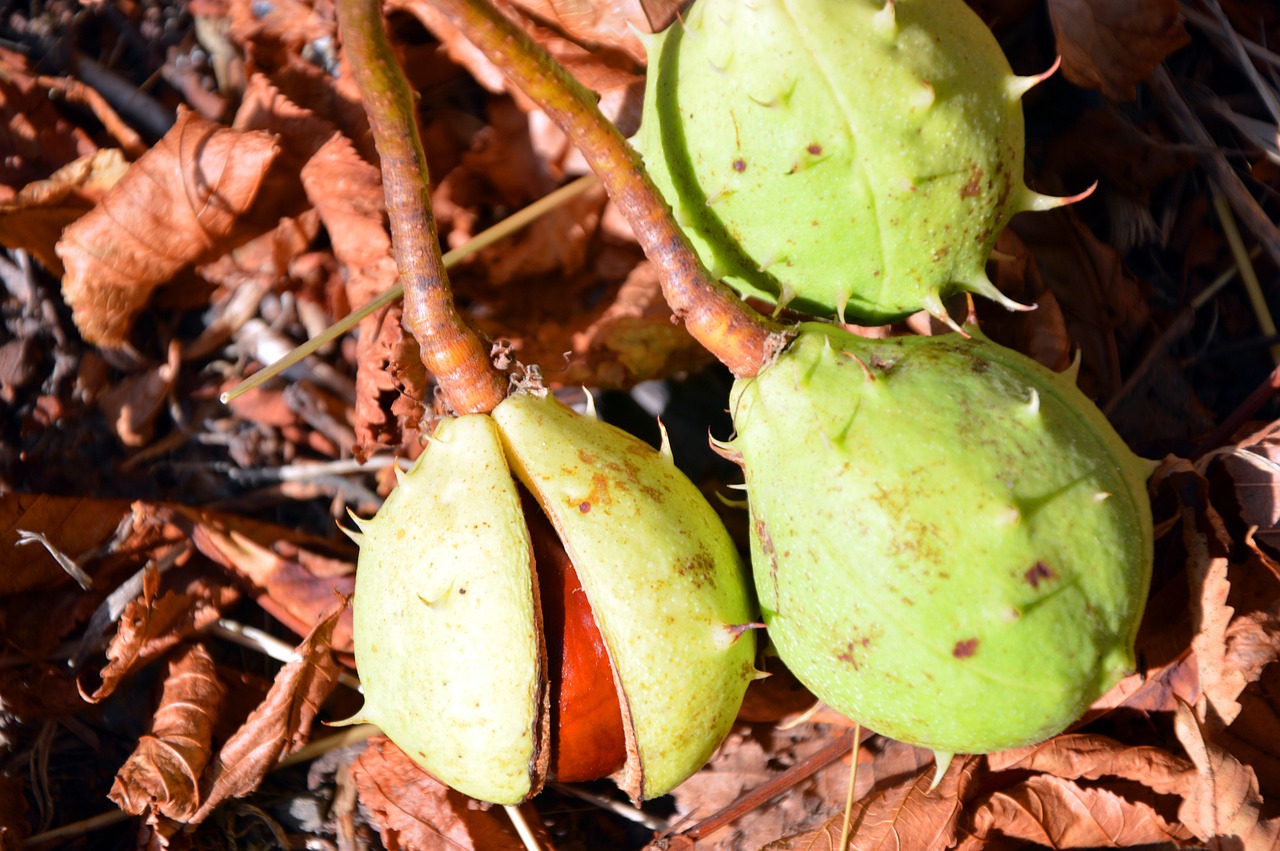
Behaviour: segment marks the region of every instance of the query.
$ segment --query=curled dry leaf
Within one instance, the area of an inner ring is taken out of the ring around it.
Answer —
[[[1274,790],[1280,790],[1280,666],[1272,665],[1265,670],[1258,681],[1251,684],[1240,697],[1242,711],[1235,723],[1218,734],[1218,739],[1224,749],[1252,768],[1257,774],[1260,789],[1265,791],[1270,798],[1275,796]]]
[[[508,820],[493,809],[480,809],[473,801],[441,784],[421,769],[387,738],[376,735],[353,764],[351,769],[361,805],[369,811],[387,849],[414,849],[443,848],[458,851],[518,851],[524,847]]]
[[[331,653],[331,639],[340,615],[347,608],[345,601],[323,617],[295,650],[294,659],[281,669],[263,702],[227,741],[207,768],[200,782],[200,806],[187,820],[194,825],[204,820],[222,803],[233,797],[242,797],[257,788],[263,778],[283,756],[295,751],[307,741],[316,712],[337,682],[338,666]]]
[[[166,362],[151,365],[111,387],[100,399],[100,404],[117,437],[123,445],[140,449],[150,443],[154,430],[155,421],[176,384],[181,364],[181,344],[174,338],[169,345]]]
[[[1070,81],[1082,87],[1100,89],[1107,98],[1116,102],[1132,101],[1136,96],[1136,85],[1145,80],[1167,56],[1188,43],[1189,37],[1185,29],[1178,0],[1050,0],[1049,9],[1064,72]]]
[[[126,605],[120,617],[117,632],[107,649],[108,664],[100,672],[101,684],[91,693],[81,692],[85,700],[97,703],[111,695],[125,677],[167,652],[177,644],[203,630],[218,620],[224,608],[234,602],[237,596],[233,589],[222,586],[201,586],[193,593],[180,593],[173,591],[160,595],[161,576],[157,570],[148,567],[143,577],[143,594]]]
[[[1221,518],[1208,500],[1208,482],[1199,475],[1183,476],[1178,491],[1183,540],[1187,553],[1187,573],[1191,591],[1191,606],[1198,627],[1190,645],[1197,665],[1201,690],[1215,717],[1229,726],[1240,712],[1239,695],[1260,670],[1256,653],[1251,651],[1251,644],[1258,639],[1265,659],[1267,645],[1274,645],[1274,637],[1267,641],[1267,626],[1275,633],[1275,616],[1232,620],[1237,610],[1227,602],[1233,588],[1228,574],[1230,538]],[[1233,634],[1238,654],[1230,651],[1228,634]]]
[[[238,219],[252,206],[267,170],[279,149],[270,135],[260,132],[240,132],[223,128],[183,109],[176,124],[155,147],[138,160],[92,211],[67,228],[55,249],[64,266],[63,295],[72,308],[74,321],[87,341],[102,346],[124,345],[133,323],[153,291],[190,264],[212,258],[225,251]]]
[[[28,184],[13,198],[0,204],[0,243],[9,248],[29,251],[55,275],[62,276],[63,267],[55,252],[55,245],[66,227],[87,213],[126,172],[128,165],[119,149],[103,149],[65,165],[47,179]]]
[[[1186,759],[1156,747],[1127,745],[1107,737],[1090,734],[1065,734],[1039,744],[987,755],[988,768],[993,772],[1016,771],[1033,771],[1071,780],[1084,778],[1094,780],[1107,776],[1118,777],[1144,784],[1157,793],[1169,795],[1181,794],[1187,787],[1192,766]]]
[[[176,654],[169,664],[160,702],[153,721],[151,733],[142,737],[133,753],[119,771],[108,796],[130,815],[159,815],[179,821],[188,820],[199,807],[199,779],[210,756],[214,721],[220,710],[226,688],[217,679],[215,663],[201,644],[195,644]]]
[[[1178,813],[1179,819],[1212,849],[1271,849],[1280,846],[1280,818],[1265,818],[1257,777],[1252,768],[1242,763],[1205,734],[1214,727],[1201,724],[1191,707],[1180,703],[1174,717],[1175,731],[1196,768],[1195,778]]]

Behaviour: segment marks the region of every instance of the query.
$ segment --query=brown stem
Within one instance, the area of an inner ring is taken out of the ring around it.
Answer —
[[[752,376],[774,355],[785,329],[748,308],[735,293],[709,276],[634,152],[614,125],[600,112],[594,95],[579,83],[523,31],[486,0],[433,0],[435,7],[528,97],[540,106],[580,150],[631,227],[647,256],[657,267],[664,294],[674,313],[684,320],[691,334],[739,376]]]
[[[457,413],[488,413],[506,396],[507,378],[492,366],[488,344],[463,321],[455,307],[441,255],[430,202],[428,169],[415,117],[413,95],[387,40],[379,0],[338,0],[337,8],[341,38],[362,97],[380,159],[394,255],[404,289],[404,322],[417,340],[424,365],[434,375],[447,405]]]

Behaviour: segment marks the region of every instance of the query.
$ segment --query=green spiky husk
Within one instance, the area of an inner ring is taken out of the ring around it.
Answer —
[[[771,640],[790,669],[825,702],[881,734],[944,752],[986,752],[1042,740],[1063,730],[1134,665],[1133,644],[1150,582],[1153,531],[1145,482],[1152,465],[1132,453],[1072,380],[977,335],[870,340],[812,323],[771,367],[735,385],[731,405],[738,434],[727,450],[742,455],[752,517],[755,584]]]
[[[805,312],[868,324],[887,322],[928,307],[937,310],[940,298],[964,289],[999,298],[983,269],[996,237],[1014,213],[1030,204],[1023,173],[1023,118],[1012,72],[991,32],[961,0],[897,0],[889,14],[879,0],[757,0],[698,0],[685,19],[651,41],[643,124],[635,140],[650,172],[709,269],[745,294],[788,304]]]

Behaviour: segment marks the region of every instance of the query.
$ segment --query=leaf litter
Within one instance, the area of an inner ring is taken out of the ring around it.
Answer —
[[[255,3],[149,1],[112,10],[41,0],[0,24],[0,399],[7,413],[0,445],[0,747],[0,847],[222,847],[220,838],[350,848],[522,848],[511,818],[440,787],[386,740],[357,731],[311,770],[278,766],[352,711],[359,697],[337,681],[352,662],[349,608],[355,552],[338,529],[348,508],[370,514],[439,412],[432,384],[392,306],[228,407],[217,395],[395,283],[375,154],[327,0]],[[933,754],[862,732],[852,808],[847,810],[849,722],[822,708],[784,670],[753,686],[737,726],[706,768],[631,819],[607,785],[551,789],[520,810],[544,848],[834,848],[849,818],[852,848],[1272,848],[1280,845],[1280,461],[1270,325],[1233,275],[1249,263],[1273,297],[1279,232],[1253,236],[1253,255],[1235,254],[1213,192],[1248,220],[1251,204],[1275,222],[1275,54],[1280,18],[1265,2],[1206,3],[989,0],[979,4],[1020,73],[1036,73],[1063,56],[1063,71],[1027,98],[1030,181],[1043,190],[1100,178],[1098,195],[1078,207],[1018,219],[1001,240],[993,280],[1038,311],[1011,317],[979,307],[990,334],[1060,370],[1079,356],[1082,382],[1139,452],[1164,460],[1151,485],[1160,540],[1136,672],[1107,693],[1073,729],[1037,746],[954,760],[934,789]],[[566,394],[589,385],[606,416],[647,435],[656,409],[677,437],[676,454],[708,492],[723,491],[729,473],[705,455],[706,418],[689,398],[722,395],[727,382],[669,315],[650,267],[603,193],[594,189],[458,266],[453,277],[466,316]],[[390,32],[417,92],[442,240],[453,248],[583,171],[561,133],[423,2],[391,4]],[[608,116],[634,130],[646,58],[636,32],[672,18],[677,3],[522,0],[499,4],[599,96]],[[1166,75],[1236,170],[1245,196],[1199,160],[1206,148],[1164,105],[1152,76]],[[237,621],[263,628],[293,650],[279,662],[223,638]],[[107,810],[119,818],[94,830],[77,823]],[[53,51],[53,33],[66,33],[73,51]]]

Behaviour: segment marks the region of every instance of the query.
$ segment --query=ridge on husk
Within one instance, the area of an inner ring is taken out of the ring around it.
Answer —
[[[984,267],[997,236],[1016,212],[1057,206],[1068,201],[1034,193],[1023,184],[1023,121],[1020,97],[1041,78],[1014,76],[992,33],[962,0],[753,0],[698,0],[682,20],[648,42],[649,70],[641,129],[634,140],[650,173],[708,268],[744,294],[809,313],[864,324],[882,324],[925,309],[947,322],[941,299],[959,291],[974,292],[1018,310],[987,278]]]
[[[1153,540],[1146,481],[1153,465],[1133,454],[1068,374],[1059,375],[981,335],[867,339],[824,324],[803,324],[792,346],[757,376],[736,382],[730,403],[737,436],[721,449],[744,467],[751,516],[754,580],[770,639],[785,664],[824,702],[879,733],[944,753],[987,752],[1039,741],[1063,730],[1134,665],[1133,644],[1150,582]]]

